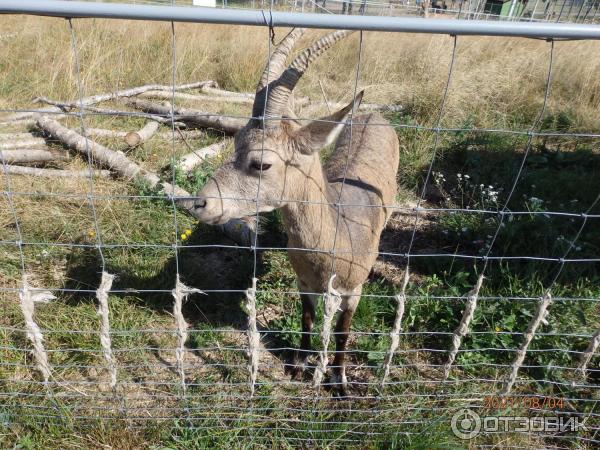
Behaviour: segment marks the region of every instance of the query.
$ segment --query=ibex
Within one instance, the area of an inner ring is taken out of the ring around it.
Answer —
[[[215,173],[198,194],[194,204],[200,221],[211,224],[223,224],[231,219],[281,209],[284,227],[288,237],[288,254],[296,275],[303,307],[301,348],[296,355],[292,372],[294,378],[301,379],[311,348],[311,333],[315,316],[316,293],[326,292],[332,275],[336,275],[333,286],[342,296],[341,311],[335,328],[336,350],[330,382],[342,396],[346,396],[345,351],[352,317],[359,301],[363,285],[377,256],[380,234],[390,214],[385,205],[393,204],[396,191],[396,175],[399,159],[399,142],[394,130],[382,116],[376,113],[355,116],[351,127],[346,122],[353,110],[358,110],[363,93],[358,94],[349,105],[322,119],[303,125],[297,120],[293,110],[293,89],[313,61],[350,32],[336,31],[321,38],[295,58],[289,67],[285,68],[285,61],[304,29],[295,29],[287,35],[275,49],[258,83],[251,121],[235,136],[235,153]],[[325,166],[321,164],[319,151],[337,140],[336,145]]]

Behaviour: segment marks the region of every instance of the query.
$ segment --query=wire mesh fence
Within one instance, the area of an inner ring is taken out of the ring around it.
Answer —
[[[2,169],[0,257],[0,424],[9,435],[32,429],[56,430],[122,427],[129,431],[168,428],[187,440],[192,432],[215,445],[299,446],[428,447],[470,439],[477,447],[528,448],[592,448],[599,443],[599,235],[596,223],[600,218],[599,154],[597,40],[559,40],[560,26],[545,28],[545,40],[464,36],[458,20],[455,34],[437,37],[357,31],[327,35],[338,43],[317,62],[313,60],[330,41],[274,27],[267,15],[257,32],[231,25],[157,23],[128,48],[132,28],[148,25],[70,18],[66,20],[8,16],[26,52],[3,68],[0,150]],[[197,66],[225,67],[228,73],[214,72],[230,87],[243,70],[262,77],[257,92],[229,91],[210,81],[196,82]],[[307,96],[273,109],[289,78],[305,72]],[[33,147],[50,154],[48,167],[23,175],[17,158]],[[215,54],[198,52],[189,42],[236,32]],[[285,72],[281,55],[295,40],[310,47]],[[28,106],[27,90],[68,101],[37,97],[42,108]],[[207,217],[209,206],[217,208],[228,221]],[[394,82],[395,72],[412,78],[412,86]],[[259,57],[245,54],[260,38]],[[0,44],[16,53],[17,42],[10,39]],[[23,37],[24,24],[35,24],[34,33]],[[50,63],[32,62],[41,53]],[[354,101],[366,87],[365,102]],[[96,93],[108,82],[109,94]],[[319,148],[306,151],[307,140]],[[215,225],[196,224],[198,217]]]

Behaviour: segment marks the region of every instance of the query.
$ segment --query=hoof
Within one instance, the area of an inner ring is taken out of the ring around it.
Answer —
[[[331,376],[329,381],[330,387],[334,396],[339,399],[345,399],[348,395],[348,385],[346,377],[344,374],[334,373]]]
[[[308,366],[307,359],[301,360],[295,358],[289,367],[288,371],[287,371],[293,381],[303,381],[307,372]]]

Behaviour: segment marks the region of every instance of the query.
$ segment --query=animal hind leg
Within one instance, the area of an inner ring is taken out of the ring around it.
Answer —
[[[337,394],[341,397],[347,397],[347,381],[345,369],[346,359],[346,352],[347,344],[352,318],[359,302],[362,290],[362,286],[358,286],[351,294],[342,295],[341,313],[338,318],[335,329],[336,350],[332,369],[331,384],[333,388],[337,390]]]

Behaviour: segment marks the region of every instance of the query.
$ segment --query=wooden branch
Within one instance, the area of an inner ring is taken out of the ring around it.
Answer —
[[[174,198],[177,204],[191,216],[199,218],[194,206],[194,202],[192,197],[187,191],[163,181],[154,173],[144,169],[130,160],[121,152],[115,152],[63,126],[56,121],[44,116],[36,120],[37,126],[70,148],[78,152],[90,157],[108,167],[119,176],[130,180],[136,178],[144,179],[152,188],[161,187],[169,198]],[[247,221],[237,219],[229,222],[221,227],[226,235],[236,242],[245,245],[250,245],[253,241],[254,231]]]
[[[142,144],[150,139],[157,131],[160,126],[158,122],[154,121],[149,121],[143,128],[136,132],[130,132],[125,135],[124,140],[129,147],[136,147]]]
[[[107,93],[83,98],[81,101],[65,102],[66,103],[76,104],[78,108],[81,103],[84,107],[106,101],[114,100],[119,98],[135,96],[150,90],[156,90],[173,89],[173,86],[157,85],[147,85],[123,90],[112,93]],[[63,111],[60,107],[55,105],[44,108],[40,108],[33,112],[27,112],[15,113],[7,117],[2,119],[9,122],[32,118],[37,114],[44,113],[55,113]],[[206,87],[217,87],[217,83],[213,81],[203,81],[199,82],[191,83],[180,85],[176,85],[174,90],[182,90]]]
[[[19,140],[24,140],[35,139],[39,137],[29,132],[23,132],[21,133],[4,133],[0,134],[0,142]]]
[[[169,198],[175,198],[179,205],[193,216],[197,218],[193,204],[193,200],[189,199],[190,195],[187,191],[163,181],[154,173],[144,169],[134,162],[128,159],[124,153],[112,150],[93,141],[63,126],[56,121],[45,116],[41,116],[36,120],[37,126],[70,148],[102,164],[121,177],[128,180],[141,179],[148,183],[151,188],[161,187]]]
[[[102,108],[91,106],[80,106],[74,103],[68,103],[56,101],[42,97],[38,97],[35,101],[39,103],[44,103],[57,106],[63,109],[63,110],[76,108],[104,115],[117,116],[132,116],[150,119],[160,123],[171,124],[171,119],[152,114],[143,113],[112,109]],[[179,122],[175,122],[175,126],[180,127],[185,127],[185,124]]]
[[[21,149],[17,150],[0,150],[0,162],[3,161],[8,164],[26,164],[41,163],[55,161],[65,161],[69,160],[69,155],[65,152],[61,153],[43,149]]]
[[[221,141],[199,149],[187,154],[180,158],[178,165],[184,172],[189,172],[206,160],[206,158],[215,156],[219,154],[227,147],[230,142],[230,138],[225,140]]]
[[[200,95],[181,93],[175,93],[175,99],[192,101],[205,102],[235,103],[252,105],[254,100],[243,96],[237,96],[233,95],[229,96],[222,96]],[[160,99],[171,100],[173,97],[173,93],[166,91],[148,91],[137,96],[140,98]]]
[[[129,132],[125,131],[120,131],[96,128],[86,128],[85,130],[88,137],[100,137],[124,139]],[[202,130],[184,130],[176,129],[175,134],[175,140],[181,140],[192,139],[204,137],[207,134]],[[168,131],[155,134],[155,137],[166,140],[170,140],[174,137],[172,131]]]
[[[254,100],[255,94],[251,93],[229,91],[227,90],[220,89],[216,87],[206,86],[202,86],[204,87],[200,88],[201,92],[217,96],[236,97],[243,97]]]
[[[89,178],[90,174],[90,170],[68,170],[46,169],[37,168],[6,165],[4,166],[0,165],[0,173],[4,173],[20,175],[26,175],[39,177],[56,178]],[[112,173],[108,170],[93,170],[91,172],[94,177],[109,178]]]
[[[85,128],[86,135],[89,137],[99,137],[116,138],[123,139],[130,132],[124,131],[119,131],[106,129],[92,128]]]
[[[6,141],[0,141],[0,150],[6,149],[10,149],[29,148],[39,146],[46,146],[46,141],[42,138],[32,137],[32,138],[21,140],[15,140],[4,142]]]
[[[192,109],[184,108],[174,108],[175,120],[183,122],[191,126],[216,129],[230,135],[233,135],[245,126],[248,121],[244,119],[227,117],[220,115],[212,114]],[[171,107],[139,99],[132,98],[125,101],[127,105],[146,112],[156,114],[167,115],[171,114]]]

